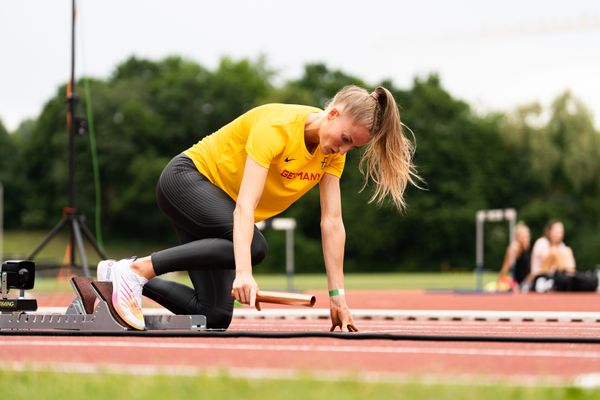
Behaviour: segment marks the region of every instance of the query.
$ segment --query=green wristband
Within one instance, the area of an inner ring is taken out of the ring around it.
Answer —
[[[329,290],[329,296],[331,297],[339,295],[343,295],[345,294],[345,290],[342,288],[343,289],[339,289]]]

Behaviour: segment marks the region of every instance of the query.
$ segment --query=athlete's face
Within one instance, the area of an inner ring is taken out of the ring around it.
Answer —
[[[523,228],[521,228],[516,230],[516,239],[520,244],[523,248],[528,249],[530,245],[530,233],[529,229]]]
[[[355,122],[350,116],[344,113],[336,107],[332,107],[327,113],[326,121],[322,126],[319,133],[321,150],[326,154],[335,154],[333,153],[345,154],[350,150],[366,145],[371,138],[371,135],[368,129],[364,126]]]
[[[549,232],[548,233],[550,243],[554,245],[560,244],[563,241],[564,237],[564,225],[559,222],[555,222],[550,228]]]

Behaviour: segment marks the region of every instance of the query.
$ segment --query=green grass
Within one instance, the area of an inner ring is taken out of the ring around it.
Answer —
[[[83,374],[33,371],[19,372],[0,370],[0,383],[4,397],[11,400],[44,398],[48,400],[81,399],[92,400],[97,399],[126,400],[180,399],[198,398],[203,399],[225,399],[266,400],[273,399],[300,400],[323,399],[331,400],[374,399],[434,399],[438,400],[453,399],[467,400],[472,399],[500,400],[513,399],[577,400],[582,399],[597,399],[600,394],[600,390],[589,390],[571,387],[526,387],[495,385],[478,386],[464,385],[406,383],[368,383],[358,380],[325,381],[308,378],[302,378],[290,380],[272,379],[249,380],[224,376],[212,377],[204,375],[190,376],[167,376],[163,375],[143,376],[120,375],[103,373],[93,374]]]
[[[23,259],[27,257],[37,246],[43,240],[47,233],[46,231],[4,231],[4,252],[5,258]],[[110,257],[119,259],[136,255],[144,255],[165,247],[167,244],[151,243],[129,239],[128,240],[110,241],[106,241],[105,246],[105,251]],[[36,257],[36,260],[57,262],[64,259],[68,237],[67,230],[65,227],[57,236],[52,239]],[[89,263],[93,265],[97,264],[100,260],[93,248],[85,240],[85,248]]]
[[[475,275],[471,273],[464,273],[345,273],[345,288],[352,290],[364,289],[375,290],[423,289],[442,289],[475,288]],[[327,290],[327,282],[324,274],[297,274],[293,279],[294,288],[301,290]],[[260,286],[265,288],[286,289],[285,275],[266,275],[256,274],[256,279]],[[484,274],[484,282],[495,278],[496,274]]]
[[[369,274],[361,273],[359,274],[345,274],[345,287],[350,290],[395,290],[418,289],[475,289],[475,277],[473,273],[375,273]],[[301,291],[320,290],[327,290],[327,282],[325,273],[321,274],[298,274],[293,277],[293,289]],[[265,290],[287,290],[287,282],[284,274],[255,274],[259,287]],[[67,281],[57,282],[55,278],[37,278],[33,292],[52,292],[71,291],[71,286]],[[177,280],[185,284],[191,284],[185,273],[177,273],[167,277],[167,279]],[[484,282],[495,280],[496,274],[485,274]]]
[[[377,289],[381,290],[416,289],[440,289],[475,288],[475,277],[473,273],[467,272],[450,272],[448,273],[347,273],[345,277],[345,285],[347,289]],[[4,253],[13,258],[25,258],[45,236],[46,232],[38,231],[9,231],[5,233]],[[157,249],[166,246],[162,244],[154,244],[129,240],[125,242],[107,242],[106,247],[107,253],[114,258],[122,258],[134,255],[149,254]],[[323,290],[327,288],[325,272],[321,274],[296,274],[293,281],[295,290]],[[64,255],[67,241],[66,231],[49,243],[47,247],[35,258],[40,261],[49,260],[62,260]],[[261,288],[275,290],[287,290],[286,278],[282,268],[282,274],[264,274],[256,273],[256,278]],[[41,292],[70,290],[69,283],[59,284],[52,278],[47,279],[37,278],[35,291]],[[93,249],[89,248],[85,250],[88,256],[90,265],[95,266],[99,260]],[[171,277],[189,285],[189,280],[184,272]],[[484,278],[485,282],[495,279],[496,274],[488,273]]]

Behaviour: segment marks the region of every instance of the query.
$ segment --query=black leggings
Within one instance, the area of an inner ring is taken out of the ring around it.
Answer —
[[[231,322],[233,310],[233,302],[230,296],[235,273],[235,265],[233,247],[233,212],[236,204],[227,194],[213,184],[198,171],[191,159],[182,154],[173,158],[165,168],[160,176],[156,189],[157,202],[160,208],[171,221],[177,232],[181,245],[153,253],[151,257],[156,275],[177,271],[188,271],[193,287],[158,278],[151,279],[144,287],[143,294],[176,314],[201,314],[207,316],[207,328],[226,329]],[[258,264],[267,254],[267,243],[260,231],[255,227],[251,247],[252,265]]]

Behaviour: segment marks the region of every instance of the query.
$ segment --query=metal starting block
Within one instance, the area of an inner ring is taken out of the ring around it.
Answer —
[[[25,311],[37,311],[36,299],[23,299],[23,287],[20,287],[21,295],[19,299],[9,299],[5,297],[11,287],[15,289],[16,285],[8,285],[5,271],[2,283],[2,299],[0,299],[0,335],[2,330],[21,330],[25,331],[38,330],[52,330],[78,332],[117,332],[132,331],[133,329],[123,322],[116,312],[112,304],[112,283],[93,281],[89,278],[73,277],[71,283],[76,295],[64,314],[32,314]],[[166,314],[145,316],[146,331],[200,331],[206,329],[206,317],[202,315],[178,315]],[[28,279],[35,274],[32,270],[33,262],[29,261],[10,261],[11,267],[19,263],[26,263],[29,272]],[[1,271],[7,270],[6,261],[3,265]],[[28,288],[32,288],[34,284],[28,281]],[[22,267],[15,270],[23,270]]]

